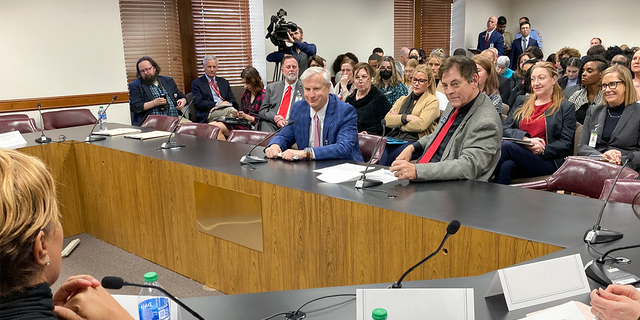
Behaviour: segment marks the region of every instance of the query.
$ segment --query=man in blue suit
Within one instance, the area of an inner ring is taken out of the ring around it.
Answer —
[[[534,46],[538,46],[538,42],[530,36],[531,27],[529,21],[525,21],[520,24],[520,31],[523,37],[515,39],[512,43],[511,47],[512,47],[510,59],[511,61],[510,65],[510,69],[516,71],[518,64],[518,58],[524,51],[527,47]]]
[[[357,127],[357,115],[354,107],[340,100],[335,95],[330,94],[331,84],[330,74],[326,69],[318,67],[310,67],[301,76],[304,92],[304,99],[295,103],[292,108],[290,118],[294,123],[285,127],[271,139],[269,146],[265,149],[265,153],[268,158],[274,158],[281,157],[286,160],[311,160],[342,159],[363,162],[359,147]],[[296,142],[299,150],[288,149]]]
[[[229,82],[225,79],[216,75],[218,70],[218,58],[212,55],[206,55],[203,59],[203,63],[205,74],[201,77],[194,80],[191,84],[194,105],[196,109],[196,122],[210,122],[214,119],[221,116],[229,116],[237,110],[237,103],[230,87]]]
[[[479,34],[478,39],[477,50],[482,51],[491,47],[497,48],[498,52],[498,56],[503,55],[504,49],[504,39],[501,33],[496,31],[497,23],[497,17],[493,16],[488,19],[487,24],[487,29]]]

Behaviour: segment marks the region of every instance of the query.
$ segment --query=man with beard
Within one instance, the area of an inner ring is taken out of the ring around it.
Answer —
[[[234,96],[228,81],[225,79],[216,75],[218,70],[218,58],[212,55],[206,55],[203,59],[203,63],[205,74],[201,77],[194,80],[191,85],[193,97],[193,102],[196,109],[196,121],[209,123],[222,116],[229,117],[237,112],[237,103]],[[217,123],[218,126],[225,125]]]
[[[170,77],[160,76],[161,67],[150,57],[144,56],[137,61],[137,77],[138,79],[129,84],[129,96],[132,125],[138,126],[142,124],[150,114],[178,117],[179,112],[186,104],[186,96],[178,89],[174,80]]]
[[[298,63],[295,57],[291,55],[285,55],[282,62],[281,71],[285,78],[280,81],[272,83],[267,85],[264,99],[259,112],[259,122],[257,126],[257,130],[264,131],[273,132],[282,127],[287,123],[289,119],[291,106],[297,101],[303,99],[302,90],[302,85],[298,79],[298,74],[299,70]]]

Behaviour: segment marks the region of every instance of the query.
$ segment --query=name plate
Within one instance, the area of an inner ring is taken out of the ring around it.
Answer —
[[[568,256],[497,270],[485,297],[503,294],[509,311],[537,305],[583,294],[587,294],[591,291],[584,271],[580,254]]]
[[[356,289],[356,319],[361,320],[367,320],[371,319],[373,310],[377,308],[382,308],[386,310],[389,319],[436,319],[459,320],[473,320],[475,316],[474,307],[474,295],[473,288],[431,288],[427,289]]]

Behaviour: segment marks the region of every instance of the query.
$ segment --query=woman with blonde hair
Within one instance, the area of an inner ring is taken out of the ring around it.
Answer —
[[[601,103],[588,109],[586,115],[583,129],[578,145],[578,155],[601,155],[610,162],[621,165],[632,152],[634,155],[634,161],[629,163],[630,168],[638,171],[640,160],[640,103],[636,102],[637,98],[636,91],[633,87],[633,83],[631,74],[627,67],[617,65],[608,68],[603,72],[602,83],[602,99]]]
[[[334,88],[335,94],[343,101],[350,95],[355,91],[355,86],[353,82],[354,78],[353,72],[356,64],[356,62],[348,58],[345,58],[342,63],[340,67],[340,78],[337,82]]]
[[[540,62],[531,67],[531,84],[533,93],[523,103],[516,105],[503,124],[503,137],[517,140],[503,142],[501,148],[501,156],[495,171],[494,183],[509,184],[514,177],[528,177],[552,174],[561,166],[565,158],[572,153],[574,133],[576,128],[575,105],[563,99],[564,95],[560,87],[557,83],[558,74],[554,64],[547,62]]]
[[[387,98],[390,104],[393,105],[399,98],[408,94],[408,90],[399,74],[396,72],[395,61],[392,56],[383,56],[378,63],[378,64],[374,81],[375,86],[379,88]]]
[[[413,84],[412,91],[408,96],[402,97],[396,101],[392,108],[385,117],[387,127],[393,128],[387,136],[398,140],[408,141],[402,145],[394,144],[390,144],[385,148],[385,152],[381,158],[380,164],[389,166],[401,152],[406,147],[420,138],[431,133],[435,130],[440,113],[439,104],[438,100],[435,95],[435,79],[429,67],[423,64],[418,66],[413,74]],[[416,154],[416,159],[420,154]]]
[[[435,79],[436,91],[444,93],[444,89],[440,83],[439,69],[443,62],[446,58],[446,56],[443,49],[437,48],[432,51],[428,60],[428,65],[431,69],[433,75]]]
[[[502,112],[502,99],[499,92],[499,83],[496,70],[491,60],[487,57],[483,55],[477,55],[472,58],[477,65],[479,78],[478,83],[478,87],[480,91],[488,96],[492,102],[496,110],[500,115]]]
[[[409,59],[405,64],[404,69],[404,73],[403,82],[408,89],[408,92],[412,91],[411,90],[413,73],[415,69],[419,64],[418,60],[414,59]]]
[[[118,304],[96,279],[87,275],[70,277],[53,296],[49,286],[57,281],[62,266],[61,257],[63,242],[63,233],[56,195],[56,183],[44,164],[39,159],[12,150],[0,149],[0,201],[2,208],[0,215],[0,290],[0,310],[3,319],[107,319],[132,319],[128,312]]]

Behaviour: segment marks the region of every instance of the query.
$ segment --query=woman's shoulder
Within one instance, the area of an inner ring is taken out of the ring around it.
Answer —
[[[563,99],[561,102],[560,107],[563,109],[571,109],[575,110],[575,104],[572,102],[566,99]]]

